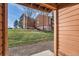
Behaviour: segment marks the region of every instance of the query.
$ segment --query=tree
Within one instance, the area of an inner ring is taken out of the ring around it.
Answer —
[[[15,20],[14,23],[14,28],[18,28],[18,20]]]
[[[54,17],[52,15],[51,22],[51,30],[54,30],[54,26],[53,28],[54,22]]]
[[[20,28],[23,28],[23,25],[22,20],[19,20],[18,25]]]
[[[33,13],[34,10],[30,8],[29,9],[28,7],[26,12],[29,19]]]

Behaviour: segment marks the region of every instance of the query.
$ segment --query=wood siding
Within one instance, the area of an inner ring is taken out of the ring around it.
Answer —
[[[79,55],[79,4],[71,4],[71,5],[64,7],[63,5],[59,6],[58,14],[59,12],[58,17],[58,21],[59,19],[58,24],[58,34],[59,32],[58,39],[58,55]],[[62,6],[65,8],[60,8]]]
[[[6,25],[7,21],[7,14],[6,13],[7,9],[6,8],[7,4],[5,5],[6,4],[1,4],[0,2],[0,55],[5,55],[6,54],[5,51],[6,53],[7,43],[6,45],[7,41],[7,23]]]
[[[0,55],[2,55],[2,4],[0,4]]]

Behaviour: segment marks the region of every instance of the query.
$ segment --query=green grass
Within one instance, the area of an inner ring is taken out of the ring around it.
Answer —
[[[42,41],[46,41],[53,40],[53,32],[45,32],[33,30],[19,29],[9,29],[8,32],[8,41],[9,47],[19,46],[20,45],[27,44],[31,44],[36,43]]]

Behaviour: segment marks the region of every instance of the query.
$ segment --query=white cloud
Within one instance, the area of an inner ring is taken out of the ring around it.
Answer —
[[[23,12],[24,10],[25,12],[25,7],[18,4],[11,3],[11,5],[15,6],[16,7]]]

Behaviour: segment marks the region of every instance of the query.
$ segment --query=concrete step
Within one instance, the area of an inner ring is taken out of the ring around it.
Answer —
[[[32,55],[30,56],[54,56],[53,52],[50,51],[50,50],[46,50]]]

